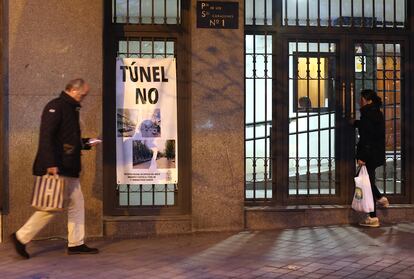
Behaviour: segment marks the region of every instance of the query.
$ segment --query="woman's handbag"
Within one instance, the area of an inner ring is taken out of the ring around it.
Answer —
[[[359,171],[358,175],[354,178],[355,182],[355,191],[352,203],[352,208],[357,211],[362,212],[368,213],[374,211],[374,204],[372,191],[369,176],[367,171],[366,166],[362,166]]]
[[[35,176],[35,180],[33,192],[31,205],[38,210],[45,211],[60,211],[64,209],[64,180],[57,175],[47,175],[41,176]]]

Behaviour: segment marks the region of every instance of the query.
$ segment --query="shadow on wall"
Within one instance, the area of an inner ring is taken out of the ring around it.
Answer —
[[[9,99],[8,139],[9,143],[6,149],[10,157],[6,171],[10,178],[8,182],[10,211],[4,219],[3,225],[6,236],[19,228],[33,212],[29,204],[32,189],[33,179],[31,172],[37,146],[41,111],[46,103],[58,95],[68,80],[77,77],[84,77],[95,88],[101,88],[101,62],[89,62],[95,57],[101,58],[99,51],[102,47],[102,41],[89,35],[97,30],[101,33],[102,1],[96,0],[90,1],[86,4],[82,1],[73,1],[65,3],[58,1],[48,1],[42,5],[28,0],[20,1],[2,1],[6,8],[7,18],[6,28],[8,39],[3,41],[7,46],[8,54],[5,58],[8,63],[6,80]],[[65,217],[59,216],[39,235],[67,235]],[[84,9],[87,4],[89,9]]]
[[[243,153],[239,151],[244,149],[244,141],[243,137],[244,123],[244,35],[240,34],[242,28],[232,30],[232,29],[208,31],[199,29],[193,31],[200,32],[197,39],[192,41],[192,50],[197,50],[191,54],[191,86],[193,90],[192,94],[197,93],[192,99],[193,121],[193,134],[196,138],[205,135],[213,140],[199,145],[195,152],[195,167],[192,171],[192,181],[194,197],[192,204],[193,211],[198,213],[193,216],[193,229],[208,228],[212,230],[219,228],[233,229],[243,227],[244,177]],[[227,214],[222,214],[224,209]]]
[[[229,71],[229,68],[235,68],[244,69],[244,57],[242,60],[236,53],[229,51],[230,55],[224,55],[220,50],[220,45],[228,45],[234,48],[243,50],[243,42],[236,45],[234,43],[239,41],[238,31],[226,30],[226,32],[217,32],[215,40],[217,45],[207,46],[202,54],[198,55],[191,54],[192,59],[192,63],[199,65],[197,70],[194,74],[196,78],[192,80],[193,85],[197,87],[203,92],[202,103],[209,103],[208,109],[204,108],[203,112],[209,115],[201,115],[200,118],[208,119],[212,114],[218,118],[225,117],[232,117],[236,114],[244,113],[244,98],[239,98],[238,94],[244,95],[244,83],[240,83],[240,77],[232,75]],[[219,108],[225,105],[225,109],[218,111],[215,103],[219,104]],[[224,124],[222,127],[215,128],[232,128]]]

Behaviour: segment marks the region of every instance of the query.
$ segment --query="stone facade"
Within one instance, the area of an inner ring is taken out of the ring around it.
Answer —
[[[129,219],[126,223],[116,218],[103,216],[102,147],[84,153],[81,180],[86,206],[86,233],[88,237],[99,237],[105,235],[119,237],[203,231],[241,230],[244,226],[243,199],[244,181],[244,98],[243,1],[239,0],[240,6],[239,29],[226,30],[196,29],[196,1],[192,0],[190,13],[191,59],[191,94],[191,146],[180,152],[191,152],[192,170],[181,170],[191,172],[191,212],[182,217]],[[20,0],[5,2],[7,23],[5,28],[6,38],[4,45],[7,54],[2,58],[8,69],[4,79],[8,103],[8,114],[3,116],[7,122],[6,138],[8,155],[7,169],[8,209],[3,212],[3,227],[6,235],[18,229],[33,212],[29,205],[33,181],[31,169],[37,147],[41,110],[48,101],[58,95],[68,80],[81,76],[90,83],[92,91],[84,102],[81,112],[83,136],[98,137],[102,136],[103,38],[103,1],[99,0],[52,0],[44,1]],[[57,218],[45,228],[39,237],[66,236],[65,215]]]
[[[360,218],[346,206],[309,206],[244,208],[244,82],[244,0],[239,0],[239,29],[201,29],[196,26],[196,0],[191,0],[189,22],[187,51],[188,57],[189,81],[190,121],[185,129],[191,131],[190,142],[183,152],[190,155],[191,161],[186,163],[189,168],[179,170],[190,173],[190,210],[181,215],[143,216],[103,216],[103,157],[105,145],[84,153],[81,178],[86,208],[86,233],[89,238],[106,236],[112,238],[139,237],[157,234],[178,234],[205,231],[237,231],[245,229],[258,230],[354,223]],[[33,212],[29,205],[33,181],[31,169],[37,147],[41,110],[47,102],[58,95],[69,79],[82,77],[90,83],[92,90],[84,102],[81,112],[81,124],[84,137],[102,137],[103,127],[103,89],[105,82],[103,78],[104,52],[104,0],[17,0],[3,2],[6,16],[3,20],[3,62],[4,68],[3,83],[6,109],[3,114],[3,119],[6,123],[4,132],[5,154],[4,159],[5,171],[4,184],[9,198],[0,220],[4,237],[21,226]],[[413,221],[414,206],[408,205],[379,211],[380,217],[387,222]],[[39,237],[66,236],[65,216],[60,216],[44,229]]]
[[[8,180],[5,184],[9,192],[9,211],[4,213],[4,233],[8,234],[20,227],[33,211],[29,206],[33,180],[31,173],[32,165],[37,147],[41,112],[45,104],[60,93],[68,80],[81,76],[90,83],[92,89],[81,110],[83,136],[100,136],[102,127],[102,67],[103,1],[98,0],[86,1],[79,0],[63,1],[57,0],[39,1],[19,0],[17,1],[6,1],[7,27],[5,31],[9,39],[3,43],[9,54],[2,59],[7,65],[6,79],[8,100],[8,115],[3,115],[8,122],[6,134],[8,145]],[[102,149],[85,152],[82,158],[84,166],[81,181],[86,202],[86,227],[87,235],[94,236],[102,235]],[[66,227],[60,216],[43,231],[41,236],[66,235]]]
[[[195,6],[197,1],[193,0],[191,16],[191,67],[192,157],[192,222],[194,230],[231,230],[243,228],[244,184],[244,49],[243,8],[239,12],[239,29],[196,29],[196,21]],[[243,1],[239,1],[239,6],[243,7]]]

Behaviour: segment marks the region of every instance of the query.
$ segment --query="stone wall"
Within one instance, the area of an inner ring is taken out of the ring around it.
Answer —
[[[160,234],[200,231],[242,230],[244,226],[244,68],[244,56],[243,1],[239,0],[239,29],[197,29],[196,24],[196,0],[191,0],[189,33],[191,44],[189,48],[191,93],[191,144],[185,152],[191,152],[192,166],[191,173],[191,213],[181,218],[156,218],[152,221],[125,219],[128,223],[109,217],[103,221],[102,210],[102,148],[84,153],[81,181],[86,203],[86,232],[89,237],[103,235],[103,226],[111,237],[116,237],[120,229],[132,232],[121,237],[145,235],[153,233]],[[68,80],[81,76],[90,83],[92,91],[84,102],[81,112],[83,136],[101,136],[102,127],[103,17],[103,1],[97,0],[84,1],[80,0],[63,1],[59,0],[19,0],[8,1],[7,36],[8,55],[5,62],[8,66],[5,82],[8,99],[7,132],[8,170],[9,211],[5,212],[4,221],[5,234],[9,234],[19,228],[33,212],[29,205],[33,180],[31,170],[37,147],[41,110],[48,101],[58,95]],[[66,236],[65,216],[59,216],[38,237]],[[157,230],[138,232],[152,226]]]
[[[193,0],[191,13],[191,71],[192,149],[192,223],[194,231],[213,230],[238,230],[243,228],[244,184],[244,34],[243,1],[239,0],[239,29],[202,29],[196,27],[196,0]]]
[[[103,0],[73,0],[69,1],[55,0],[13,0],[8,2],[8,22],[7,35],[8,55],[5,62],[9,64],[5,82],[8,86],[8,114],[7,118],[8,124],[8,170],[9,210],[5,217],[5,233],[8,234],[17,229],[23,224],[33,211],[29,206],[33,180],[31,172],[38,141],[38,136],[41,112],[45,104],[60,93],[68,80],[82,76],[92,87],[90,95],[85,99],[81,113],[83,136],[100,136],[102,127],[102,56]],[[86,203],[86,231],[89,236],[102,236],[102,170],[101,149],[86,152],[82,155],[83,167],[81,181]],[[66,236],[65,216],[60,216],[42,232],[42,236],[59,235]]]

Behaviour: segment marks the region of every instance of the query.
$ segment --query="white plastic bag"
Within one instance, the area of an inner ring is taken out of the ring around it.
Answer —
[[[352,208],[359,212],[363,212],[368,213],[374,211],[374,204],[372,191],[369,176],[367,171],[366,166],[362,166],[357,177],[354,178],[355,182],[355,191],[352,203]]]

